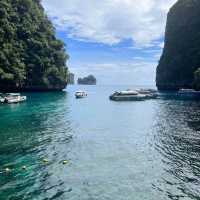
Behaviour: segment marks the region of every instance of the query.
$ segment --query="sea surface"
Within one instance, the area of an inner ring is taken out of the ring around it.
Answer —
[[[53,93],[25,93],[28,99],[25,103],[9,105],[0,105],[0,200],[131,200],[200,200],[200,102],[196,101],[164,97],[157,99],[138,102],[114,102],[109,100],[109,95],[116,90],[129,88],[124,86],[69,86],[66,91]],[[79,89],[87,91],[89,97],[82,99],[75,99],[74,92]],[[12,171],[5,172],[6,167]],[[62,164],[65,159],[68,164]],[[21,168],[26,165],[26,169]]]

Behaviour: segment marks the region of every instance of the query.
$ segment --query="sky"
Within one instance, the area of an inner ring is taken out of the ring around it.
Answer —
[[[170,8],[177,0],[58,0],[41,0],[47,14],[55,26],[57,37],[65,42],[67,52],[70,58],[67,64],[71,72],[75,73],[76,78],[93,74],[97,79],[98,84],[109,85],[155,85],[155,80],[156,68],[164,46],[164,36],[167,14]]]

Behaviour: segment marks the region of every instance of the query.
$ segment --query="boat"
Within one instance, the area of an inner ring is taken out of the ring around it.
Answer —
[[[110,100],[117,101],[142,101],[144,100],[157,98],[157,93],[154,93],[148,90],[149,91],[145,90],[124,90],[126,91],[114,92],[110,97],[109,96]]]
[[[132,90],[127,90],[125,91],[115,92],[110,96],[110,100],[117,101],[141,101],[146,99],[146,95],[142,94],[140,94],[136,91]]]
[[[135,90],[140,94],[146,95],[146,98],[149,99],[154,99],[158,97],[158,91],[153,89],[137,89],[139,90]]]
[[[87,96],[87,93],[83,91],[78,91],[75,93],[75,97],[78,98],[83,98]]]
[[[21,96],[20,93],[7,93],[3,95],[1,95],[1,103],[9,103],[7,104],[15,103],[19,103],[25,101],[26,101],[27,97],[26,99],[26,96]]]
[[[199,100],[200,96],[200,91],[197,91],[193,89],[180,89],[178,92],[178,96],[182,97],[191,98],[198,98]]]
[[[181,89],[177,92],[180,94],[200,94],[200,91],[199,91],[192,89]]]

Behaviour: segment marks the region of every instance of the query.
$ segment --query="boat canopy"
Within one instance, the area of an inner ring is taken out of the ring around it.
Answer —
[[[178,91],[183,92],[194,92],[196,90],[192,89],[181,89]]]
[[[133,90],[127,90],[125,91],[120,91],[119,93],[122,95],[138,95],[138,92]]]
[[[6,93],[6,95],[15,96],[20,96],[20,93]]]
[[[76,95],[78,93],[86,93],[83,91],[76,91]]]

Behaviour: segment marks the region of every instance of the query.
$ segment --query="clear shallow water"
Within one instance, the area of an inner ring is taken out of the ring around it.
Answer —
[[[88,98],[76,100],[73,95],[78,86],[69,86],[67,92],[53,93],[26,93],[28,99],[26,103],[15,105],[0,105],[0,171],[7,167],[13,170],[9,173],[0,173],[0,200],[27,200],[32,199],[43,200],[64,199],[75,200],[153,200],[164,199],[181,200],[200,199],[200,102],[178,100],[169,98],[139,102],[113,102],[108,100],[108,96],[117,89],[126,89],[125,87],[97,86],[82,86],[89,94]],[[45,157],[50,161],[47,165],[42,162]],[[69,164],[63,165],[62,160],[69,160]],[[21,170],[22,165],[27,165],[27,170]]]

